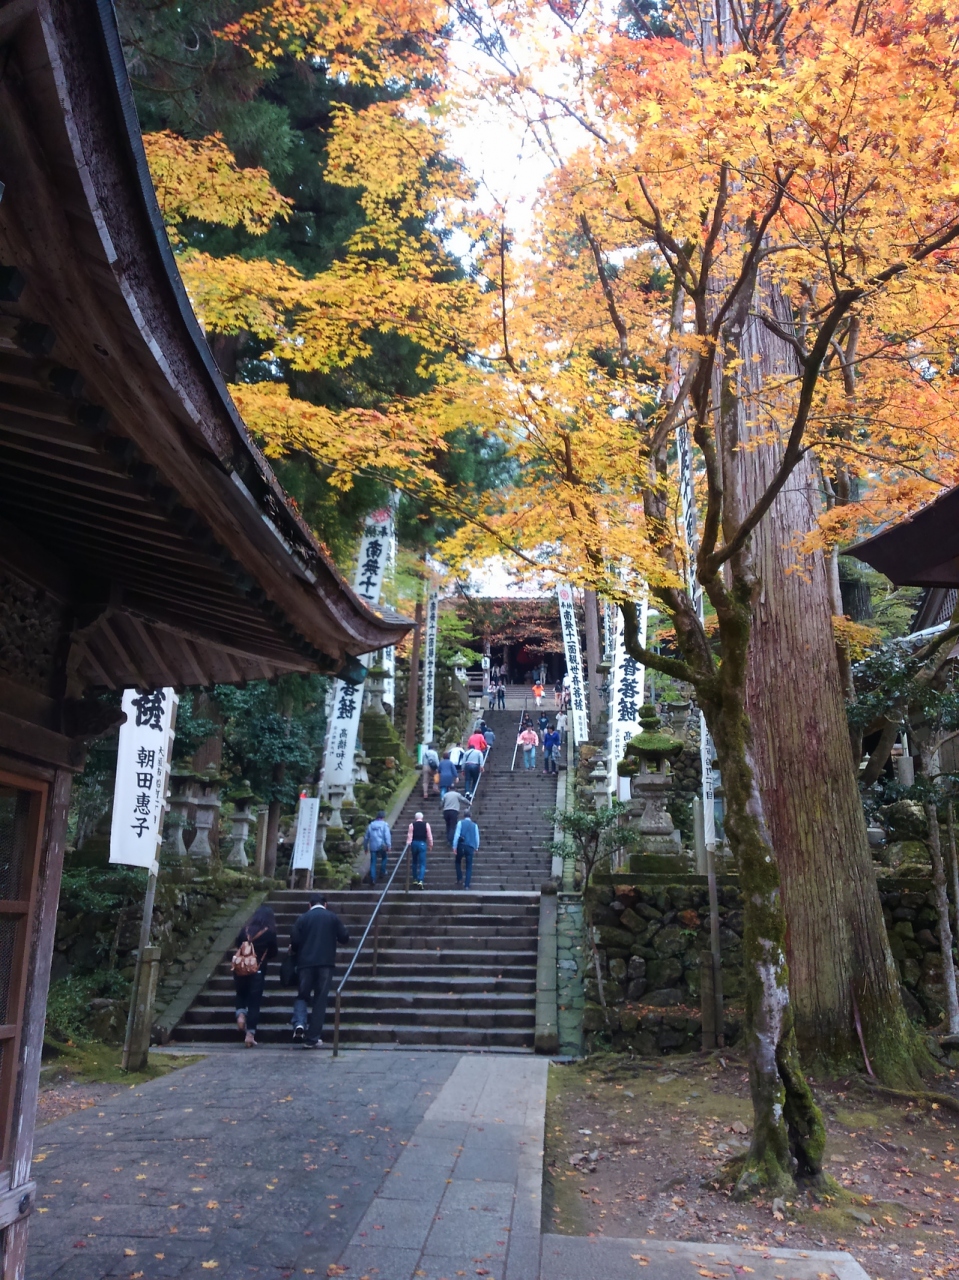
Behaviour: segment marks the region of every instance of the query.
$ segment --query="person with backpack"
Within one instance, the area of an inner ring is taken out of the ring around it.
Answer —
[[[439,783],[441,806],[444,798],[449,790],[455,786],[458,775],[458,768],[452,761],[450,751],[445,751],[439,765]]]
[[[453,838],[453,846],[455,850],[455,864],[457,888],[463,887],[468,890],[471,884],[473,858],[480,846],[480,834],[478,826],[467,809],[465,815],[457,824]],[[465,875],[460,867],[465,861]]]
[[[378,879],[385,879],[386,875],[388,856],[392,850],[392,835],[391,830],[385,818],[385,811],[380,810],[373,821],[368,824],[364,837],[363,849],[370,854],[370,880],[374,886]],[[377,862],[379,858],[379,871],[377,874]]]
[[[549,774],[558,774],[558,764],[561,736],[555,725],[551,725],[543,737],[544,773]]]
[[[554,683],[554,707],[558,710],[561,706],[564,687],[562,679],[560,678]]]
[[[424,751],[422,765],[422,793],[424,801],[429,799],[432,789],[437,786],[436,775],[439,769],[439,757],[431,743]]]
[[[328,995],[335,967],[337,944],[350,942],[349,932],[336,914],[328,908],[326,896],[312,893],[309,909],[295,921],[291,934],[290,948],[295,962],[297,977],[297,993],[293,1013],[293,1040],[310,1048],[320,1048]]]
[[[484,750],[474,746],[468,749],[463,760],[465,779],[465,793],[467,800],[471,799],[477,785],[484,766]]]
[[[235,989],[235,1013],[238,1030],[245,1035],[244,1043],[247,1048],[256,1046],[255,1033],[257,1029],[268,961],[277,955],[278,947],[276,923],[273,909],[265,904],[258,908],[237,935],[231,965]]]
[[[430,824],[424,820],[423,812],[417,812],[409,825],[407,839],[410,848],[412,887],[420,890],[424,889],[427,855],[427,850],[433,849],[433,838]]]

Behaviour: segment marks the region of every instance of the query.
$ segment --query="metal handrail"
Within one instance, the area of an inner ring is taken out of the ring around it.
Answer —
[[[346,970],[336,989],[335,996],[335,1006],[333,1048],[333,1057],[338,1056],[342,991],[351,974],[369,934],[375,923],[374,934],[374,947],[372,969],[372,976],[376,977],[379,941],[379,912],[403,861],[407,858],[407,869],[405,890],[409,892],[409,861],[407,857],[411,847],[409,841],[405,846],[383,889]]]

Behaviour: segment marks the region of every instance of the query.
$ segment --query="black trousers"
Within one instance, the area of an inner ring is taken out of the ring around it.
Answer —
[[[298,968],[298,994],[294,1006],[294,1024],[306,1026],[306,1040],[315,1041],[321,1038],[325,1016],[328,996],[334,971],[333,966],[306,966]],[[307,1008],[312,1000],[312,1005],[307,1023]]]
[[[245,1012],[247,1030],[254,1033],[257,1029],[261,1002],[265,981],[265,965],[252,975],[234,976],[235,990],[235,1008],[237,1013]]]

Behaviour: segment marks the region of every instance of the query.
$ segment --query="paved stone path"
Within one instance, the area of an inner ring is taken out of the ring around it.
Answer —
[[[541,1235],[542,1158],[548,1062],[534,1056],[395,1051],[355,1051],[332,1057],[287,1049],[215,1051],[203,1061],[39,1130],[35,1166],[40,1210],[32,1220],[27,1280],[249,1280],[338,1275],[350,1280],[473,1280],[688,1280],[697,1272],[731,1280],[746,1274],[757,1280],[868,1280],[849,1255],[618,1239]]]
[[[28,1258],[28,1280],[94,1280],[142,1274],[142,1280],[209,1276],[218,1280],[312,1274],[323,1277],[347,1245],[380,1185],[457,1065],[458,1055],[445,1053],[348,1053],[333,1061],[329,1054],[289,1049],[223,1052],[40,1130],[37,1137],[38,1204],[48,1211],[33,1215]]]

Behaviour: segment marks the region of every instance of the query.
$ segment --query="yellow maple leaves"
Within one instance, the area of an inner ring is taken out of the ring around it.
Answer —
[[[177,228],[184,220],[192,219],[230,226],[242,225],[251,234],[262,235],[275,219],[289,217],[291,202],[274,189],[265,170],[258,168],[240,168],[219,133],[194,141],[167,131],[144,135],[144,145],[158,201],[172,241],[179,240]]]

